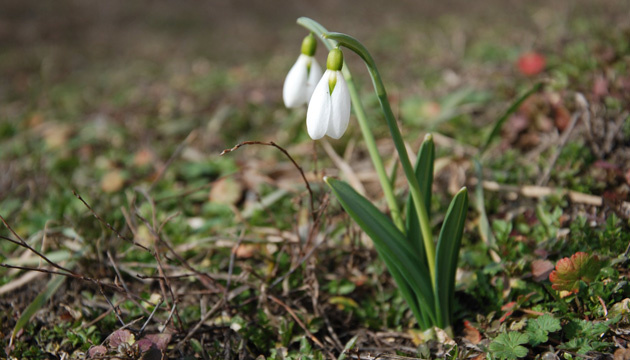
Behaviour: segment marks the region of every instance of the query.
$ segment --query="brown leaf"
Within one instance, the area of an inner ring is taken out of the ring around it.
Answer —
[[[146,338],[143,338],[135,343],[135,344],[141,352],[145,352],[149,350],[151,348],[155,346],[155,344],[150,340]]]
[[[101,189],[105,192],[109,193],[116,192],[122,189],[125,179],[120,170],[112,170],[104,175],[101,181]]]
[[[477,344],[482,341],[482,336],[480,332],[468,321],[464,321],[464,337],[468,340],[473,344]]]
[[[614,360],[630,360],[630,349],[623,348],[619,348],[614,352],[613,357]]]
[[[134,160],[133,161],[134,165],[141,167],[146,165],[155,160],[152,152],[148,149],[144,148],[136,152],[134,156]]]
[[[234,252],[236,257],[240,259],[249,258],[250,258],[256,253],[260,251],[259,246],[255,244],[241,244],[236,248]]]
[[[167,347],[172,337],[172,335],[171,334],[163,333],[158,333],[156,334],[148,334],[142,339],[145,339],[150,340],[154,345],[155,343],[156,348],[160,350],[166,350]]]
[[[117,348],[120,344],[125,343],[131,345],[135,343],[135,338],[133,334],[127,330],[123,329],[121,330],[117,330],[112,333],[109,338],[109,345],[113,348]]]
[[[212,187],[209,194],[209,201],[217,203],[230,205],[234,205],[240,200],[242,196],[243,190],[241,183],[233,179],[221,178],[213,183]]]
[[[543,260],[537,259],[532,262],[531,265],[532,271],[531,271],[534,281],[539,282],[545,281],[553,270],[554,269],[554,265],[551,261],[547,260]]]
[[[89,358],[93,358],[103,356],[107,354],[107,350],[105,346],[101,345],[97,345],[99,346],[92,346],[88,351],[88,356]]]

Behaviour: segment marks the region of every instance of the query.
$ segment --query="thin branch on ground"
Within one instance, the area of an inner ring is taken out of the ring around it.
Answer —
[[[582,121],[589,122],[590,112],[586,98],[580,93],[575,93],[576,101],[580,108],[578,112],[574,113],[568,126],[563,132],[559,140],[559,142],[550,160],[548,165],[543,174],[539,179],[537,183],[538,186],[543,186],[547,184],[550,178],[550,175],[563,149],[566,145],[569,138],[579,119],[585,119]]]
[[[194,128],[187,136],[177,147],[170,157],[160,170],[158,174],[154,179],[150,185],[148,190],[151,191],[157,182],[162,179],[166,171],[170,166],[176,157],[179,155],[186,145],[190,144],[197,136],[198,130]]]
[[[319,339],[312,334],[301,320],[293,310],[286,304],[275,296],[268,294],[266,297],[276,303],[286,310],[290,315],[302,329],[308,337],[331,357],[331,358],[336,359],[332,353],[324,345]]]
[[[77,192],[73,190],[73,194],[84,204],[96,219],[103,224],[110,230],[116,234],[117,238],[132,243],[132,244],[141,248],[146,251],[150,251],[148,248],[141,244],[120,234],[115,228],[104,220],[101,216],[96,213],[93,209]]]
[[[310,205],[311,213],[314,219],[316,216],[315,212],[314,197],[313,192],[303,170],[288,152],[287,150],[273,142],[247,141],[240,143],[229,149],[226,149],[221,152],[220,155],[221,156],[234,151],[243,146],[248,145],[262,145],[275,147],[285,154],[287,157],[299,171],[309,193],[310,199]]]

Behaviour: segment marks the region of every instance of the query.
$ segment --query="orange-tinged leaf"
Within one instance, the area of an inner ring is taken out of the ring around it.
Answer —
[[[594,281],[603,265],[597,256],[588,254],[584,252],[577,252],[569,258],[563,258],[557,262],[555,270],[550,273],[549,278],[552,283],[552,288],[559,291],[565,291],[571,293],[579,293],[580,282],[590,283]]]

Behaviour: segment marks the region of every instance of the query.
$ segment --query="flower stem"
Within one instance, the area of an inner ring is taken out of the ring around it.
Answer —
[[[364,45],[354,38],[348,35],[339,33],[326,33],[323,38],[337,41],[339,45],[343,46],[354,52],[362,58],[366,64],[372,79],[374,87],[384,114],[404,171],[408,181],[414,205],[417,211],[425,248],[432,283],[434,290],[436,289],[435,268],[435,247],[433,240],[432,233],[428,217],[428,213],[424,203],[419,184],[407,153],[401,133],[389,102],[385,88],[373,58]]]
[[[352,79],[352,76],[345,62],[342,70],[350,95],[353,106],[354,112],[356,116],[367,148],[383,190],[385,198],[389,208],[393,222],[400,231],[405,233],[404,223],[393,190],[392,185],[388,177],[381,157],[379,153],[372,133],[367,121],[367,117],[363,107],[357,90]],[[336,46],[336,41],[324,38],[323,35],[329,32],[324,27],[310,18],[302,17],[297,20],[298,24],[309,30],[321,38],[326,47],[330,50]]]

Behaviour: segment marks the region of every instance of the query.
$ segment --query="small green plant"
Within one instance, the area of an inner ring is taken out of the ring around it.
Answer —
[[[528,351],[523,345],[529,343],[529,336],[515,331],[509,331],[511,332],[506,332],[499,335],[490,343],[489,348],[493,356],[499,359],[509,359],[511,360],[524,357],[527,355]]]
[[[549,333],[555,332],[561,330],[561,325],[559,320],[550,315],[545,315],[528,321],[526,331],[529,336],[529,343],[533,346],[548,342]]]
[[[373,241],[378,252],[388,268],[421,328],[425,330],[436,326],[450,331],[454,305],[455,273],[468,205],[468,191],[464,188],[455,195],[446,214],[436,247],[430,222],[430,210],[435,152],[432,135],[427,135],[419,151],[415,169],[410,162],[400,130],[389,103],[384,85],[372,56],[360,42],[349,35],[329,32],[317,22],[307,18],[299,18],[298,23],[312,32],[303,41],[302,54],[286,78],[283,99],[303,99],[305,94],[311,92],[306,120],[308,133],[315,140],[328,136],[338,140],[347,128],[352,104],[371,158],[379,178],[391,215],[391,219],[377,209],[374,205],[345,182],[330,178],[324,179],[347,212]],[[409,186],[406,216],[404,221],[391,182],[385,170],[348,68],[345,64],[340,47],[344,47],[356,53],[365,63],[371,76],[376,94],[387,123]],[[330,50],[325,73],[314,88],[311,76],[319,68],[311,58],[315,50],[312,34],[316,34]],[[287,106],[295,103],[290,100]]]

